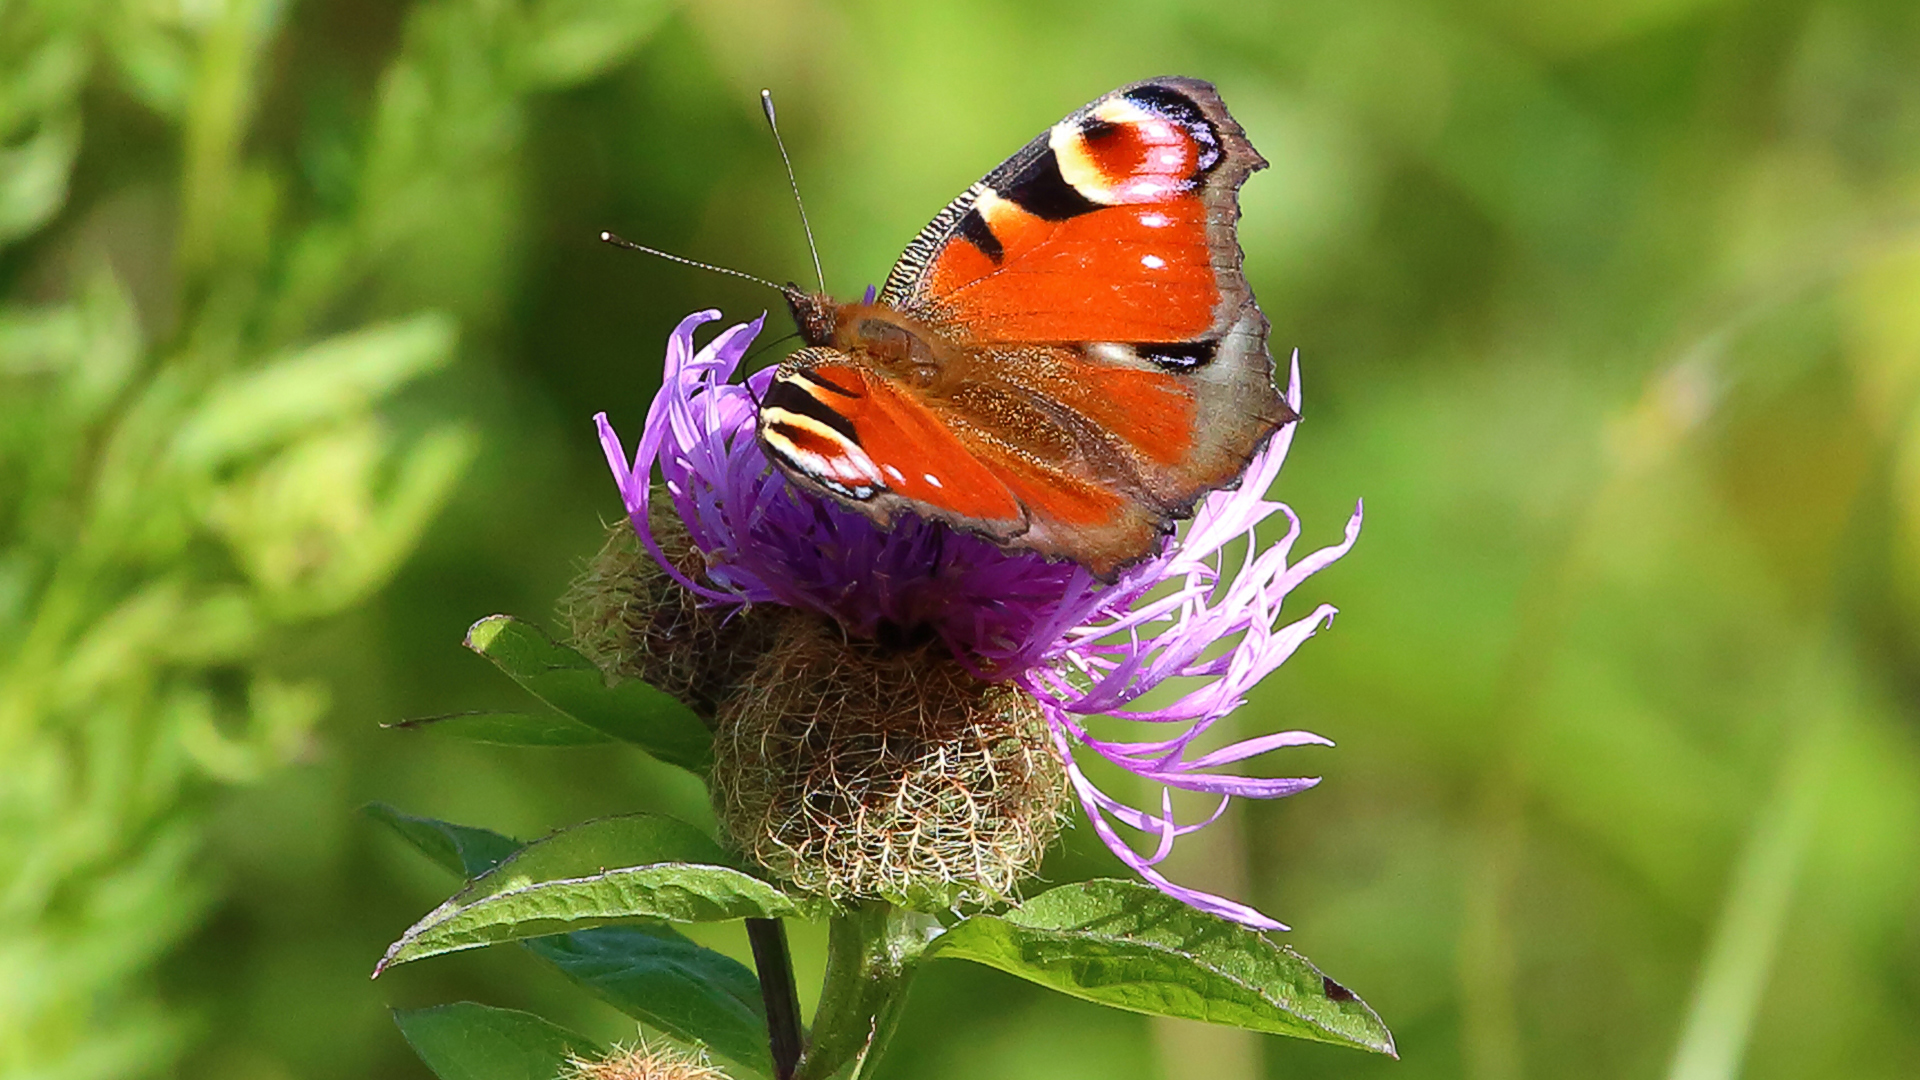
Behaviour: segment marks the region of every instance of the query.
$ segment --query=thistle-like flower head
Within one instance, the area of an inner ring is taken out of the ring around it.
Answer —
[[[559,1080],[729,1080],[727,1074],[710,1062],[704,1052],[689,1052],[667,1044],[651,1045],[643,1039],[630,1046],[618,1046],[604,1057],[590,1058],[572,1057]]]
[[[1335,616],[1330,605],[1282,622],[1282,602],[1304,579],[1346,554],[1358,535],[1362,514],[1357,506],[1340,543],[1292,560],[1300,523],[1288,506],[1266,499],[1296,430],[1287,424],[1255,455],[1239,487],[1207,495],[1181,534],[1107,584],[1075,564],[1000,549],[990,542],[905,514],[889,527],[793,486],[770,465],[755,439],[756,405],[771,371],[731,381],[764,319],[728,328],[696,351],[693,331],[720,315],[710,310],[686,317],[669,338],[663,383],[631,459],[603,413],[595,421],[634,530],[666,574],[715,612],[772,604],[817,613],[838,623],[850,640],[932,635],[978,680],[1016,685],[1037,700],[1050,742],[1091,825],[1114,853],[1153,886],[1195,907],[1257,928],[1285,927],[1244,903],[1173,884],[1157,869],[1178,839],[1216,820],[1234,796],[1274,799],[1312,787],[1318,778],[1264,779],[1220,770],[1282,748],[1329,742],[1306,731],[1280,731],[1202,751],[1208,730],[1242,704],[1248,691]],[[1100,790],[1076,760],[1095,755],[1159,788],[1157,803],[1138,807]],[[692,571],[660,546],[655,468],[701,565]],[[1216,796],[1215,810],[1198,822],[1177,823],[1170,794],[1174,788]],[[1160,737],[1129,741],[1095,734],[1100,716],[1141,723]],[[1262,547],[1254,531],[1277,513],[1288,523],[1283,538]],[[1177,678],[1179,695],[1148,709],[1138,699]],[[1286,396],[1297,414],[1301,404],[1297,360]],[[1225,549],[1244,537],[1244,553],[1230,561]],[[1144,854],[1122,835],[1122,827],[1140,835]]]

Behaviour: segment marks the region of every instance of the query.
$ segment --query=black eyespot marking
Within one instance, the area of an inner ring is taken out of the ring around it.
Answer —
[[[1103,141],[1121,130],[1119,125],[1094,117],[1087,117],[1080,123],[1079,132],[1082,138],[1090,144]]]
[[[769,386],[762,402],[762,410],[779,409],[815,420],[841,435],[856,446],[860,443],[857,432],[847,419],[791,380],[776,378]],[[802,376],[810,380],[825,383],[808,371]],[[786,435],[791,441],[799,441],[803,436],[799,433]],[[768,426],[776,431],[784,426],[777,420]]]
[[[1003,261],[1004,250],[1002,245],[978,210],[970,207],[960,220],[958,227],[958,235],[968,241],[997,265]]]
[[[1129,92],[1125,99],[1136,105],[1184,127],[1199,146],[1200,151],[1196,165],[1196,175],[1206,173],[1218,164],[1222,156],[1216,131],[1197,104],[1186,96],[1170,88],[1161,86],[1145,86]]]
[[[1063,177],[1055,153],[1048,147],[1002,185],[999,194],[1029,213],[1048,221],[1061,221],[1101,209],[1101,205],[1090,200]]]
[[[1191,342],[1138,344],[1133,347],[1137,355],[1163,368],[1181,371],[1196,370],[1212,362],[1216,355],[1220,344],[1218,340],[1201,340]]]

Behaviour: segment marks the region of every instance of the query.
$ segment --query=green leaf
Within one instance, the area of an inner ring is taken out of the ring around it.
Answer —
[[[932,943],[926,956],[968,959],[1080,998],[1136,1012],[1194,1019],[1397,1055],[1390,1032],[1367,1004],[1293,951],[1244,926],[1198,911],[1141,883],[1097,880],[1051,889],[1003,916],[977,915],[961,921]]]
[[[487,872],[408,930],[389,950],[374,974],[392,965],[452,951],[638,919],[697,922],[782,917],[797,913],[795,903],[772,885],[730,867],[724,850],[693,826],[655,815],[633,815],[588,822],[534,843]]]
[[[605,1052],[592,1041],[530,1013],[464,1002],[413,1010],[393,1010],[395,1022],[418,1056],[440,1080],[555,1080],[571,1056],[594,1057]]]
[[[725,955],[702,947],[666,925],[609,926],[524,941],[530,951],[625,1013],[688,1042],[700,1042],[740,1064],[770,1076],[763,1003],[755,973]],[[365,806],[364,813],[385,824],[442,867],[464,878],[478,877],[519,849],[519,842],[492,831],[403,814],[385,803]]]
[[[751,970],[724,955],[698,945],[670,927],[659,925],[605,927],[526,941],[527,948],[628,1015],[683,1040],[704,1043],[715,1052],[764,1075],[772,1075],[764,1007],[757,978]]]
[[[712,762],[712,738],[709,731],[687,707],[669,695],[637,680],[628,680],[609,686],[598,668],[578,652],[557,643],[534,626],[505,615],[495,615],[473,624],[464,644],[491,661],[516,682],[548,704],[591,727],[638,746],[659,759],[705,776]]]
[[[393,730],[424,731],[495,745],[526,747],[563,747],[603,745],[614,741],[611,736],[561,713],[466,712],[410,719],[382,726]]]
[[[371,803],[362,809],[367,816],[386,825],[437,864],[464,879],[473,878],[489,870],[521,848],[521,842],[486,829],[457,825],[433,819],[408,815],[385,803]]]

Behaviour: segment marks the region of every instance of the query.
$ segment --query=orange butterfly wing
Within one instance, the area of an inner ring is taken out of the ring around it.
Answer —
[[[1121,87],[1062,120],[954,201],[907,247],[872,307],[789,295],[812,349],[794,354],[770,388],[767,404],[810,419],[813,429],[760,427],[771,456],[794,478],[886,521],[903,508],[989,536],[1005,545],[1075,559],[1105,577],[1144,555],[1209,490],[1234,482],[1260,444],[1293,416],[1273,385],[1266,324],[1244,280],[1235,230],[1238,186],[1264,164],[1208,83],[1172,77]],[[918,479],[924,462],[939,463],[953,481],[934,487]],[[842,395],[807,379],[810,371],[856,394]]]

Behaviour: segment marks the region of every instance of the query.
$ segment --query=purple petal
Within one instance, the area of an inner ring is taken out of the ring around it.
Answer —
[[[1160,891],[1195,908],[1259,929],[1268,930],[1288,930],[1287,926],[1246,905],[1204,892],[1175,885],[1156,870],[1148,860],[1134,852],[1113,830],[1104,818],[1100,804],[1089,796],[1090,786],[1076,770],[1070,770],[1070,777],[1081,797],[1089,822],[1108,847],[1121,861]]]
[[[1238,742],[1203,756],[1186,764],[1185,768],[1198,769],[1218,766],[1251,758],[1279,748],[1307,745],[1334,746],[1332,741],[1316,734],[1305,731],[1283,731]]]
[[[1142,772],[1143,776],[1171,787],[1200,792],[1259,799],[1271,799],[1289,796],[1318,785],[1320,777],[1266,779],[1227,775],[1193,774],[1181,772]]]

